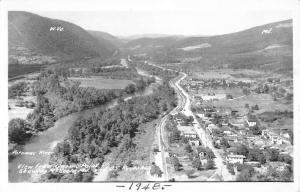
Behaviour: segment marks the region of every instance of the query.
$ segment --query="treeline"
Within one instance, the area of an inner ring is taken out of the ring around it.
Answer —
[[[142,77],[137,73],[137,72],[135,68],[130,68],[118,67],[114,66],[116,67],[111,67],[107,68],[99,67],[79,68],[70,68],[69,70],[70,76],[79,76],[83,77],[90,76],[101,76],[112,79],[126,79],[131,80]]]
[[[176,106],[176,96],[174,90],[166,83],[156,89],[152,95],[137,97],[127,101],[119,101],[119,105],[110,109],[100,111],[90,116],[77,121],[73,127],[69,129],[68,137],[62,142],[57,145],[55,149],[55,153],[51,156],[51,163],[55,164],[59,163],[63,165],[69,165],[83,163],[90,164],[92,163],[101,165],[103,161],[104,155],[110,152],[113,148],[117,148],[117,154],[127,153],[129,151],[134,150],[136,144],[133,140],[141,124],[149,122],[157,118],[166,111],[170,110]],[[93,169],[89,173],[73,173],[65,174],[48,171],[48,173],[42,176],[42,181],[55,182],[73,182],[78,181],[78,174],[83,175],[81,181],[88,181],[92,180],[92,175]]]
[[[8,98],[13,98],[22,96],[27,91],[28,87],[26,82],[19,82],[15,84],[14,84],[8,88]]]
[[[146,63],[135,61],[130,61],[132,62],[127,62],[132,66],[137,67],[148,72],[150,75],[157,76],[161,78],[165,81],[169,81],[169,80],[178,76],[179,74],[179,72],[174,72],[176,71],[162,69],[162,68],[151,65],[150,65]]]
[[[105,104],[119,97],[129,94],[133,94],[134,92],[143,90],[150,84],[154,82],[155,78],[140,78],[135,80],[135,84],[130,84],[123,90],[105,90],[88,87],[80,87],[78,83],[71,83],[66,79],[69,75],[68,68],[62,67],[52,67],[40,74],[36,81],[32,86],[32,94],[37,96],[37,104],[33,112],[28,115],[26,120],[22,120],[16,119],[12,119],[9,125],[9,130],[11,135],[21,134],[26,134],[26,137],[22,137],[14,140],[14,136],[10,136],[9,142],[12,150],[15,145],[23,145],[32,135],[36,135],[38,132],[43,131],[53,126],[56,120],[71,113],[80,111],[91,108],[96,106]],[[12,92],[16,95],[20,96],[27,85],[23,83],[20,83],[15,86]],[[20,88],[19,92],[16,91]]]

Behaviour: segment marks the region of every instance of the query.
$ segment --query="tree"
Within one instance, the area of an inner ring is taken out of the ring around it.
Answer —
[[[245,95],[249,95],[250,94],[250,90],[248,89],[243,89],[243,94]]]
[[[245,145],[238,145],[236,148],[236,150],[237,154],[247,156],[249,152],[248,147]]]
[[[9,87],[8,92],[8,97],[11,98],[18,97],[22,95],[23,95],[27,88],[27,86],[26,82],[21,82],[17,83]]]
[[[271,161],[278,161],[279,153],[279,151],[275,149],[269,149],[265,151],[266,160]]]
[[[201,170],[202,166],[201,160],[198,158],[194,158],[194,160],[192,162],[192,166],[198,170]]]
[[[251,179],[254,173],[254,168],[250,166],[248,167],[243,168],[240,174],[238,175],[237,180],[238,181],[251,181]]]
[[[109,173],[109,178],[116,178],[118,175],[118,171],[116,170],[111,170]]]
[[[293,145],[294,136],[293,131],[294,130],[289,130],[288,133],[291,144]]]
[[[226,97],[226,99],[233,99],[233,96],[229,94],[227,94]]]
[[[186,144],[185,147],[184,147],[187,153],[191,153],[193,151],[192,147],[188,144]]]
[[[254,135],[260,135],[262,132],[260,127],[256,125],[251,127],[250,128],[250,129]]]
[[[135,85],[134,84],[130,84],[125,88],[125,92],[128,94],[131,94],[135,92]]]
[[[27,132],[29,126],[26,121],[19,118],[15,119],[12,119],[9,123],[8,130],[9,142],[20,144],[25,144],[25,141],[31,137],[31,134]]]
[[[180,170],[182,166],[179,161],[177,157],[172,157],[172,163],[174,167],[175,171],[179,171]]]
[[[204,169],[208,170],[209,169],[213,169],[215,167],[215,163],[214,160],[213,160],[209,158],[210,159],[208,159],[206,164],[204,164]]]
[[[157,175],[159,177],[161,177],[163,172],[161,170],[157,165],[153,162],[151,166],[150,173],[152,176]]]
[[[257,104],[254,106],[254,110],[259,110],[259,106]]]

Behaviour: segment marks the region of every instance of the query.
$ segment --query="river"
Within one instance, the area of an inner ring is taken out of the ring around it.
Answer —
[[[84,110],[80,112],[73,113],[61,118],[56,121],[54,126],[41,133],[41,134],[32,138],[24,147],[21,151],[14,151],[17,152],[21,152],[22,154],[17,155],[14,159],[9,162],[9,182],[32,182],[36,181],[36,174],[32,174],[27,172],[22,173],[19,171],[27,168],[23,166],[27,166],[28,170],[30,170],[38,165],[47,165],[49,161],[50,155],[57,143],[63,140],[67,136],[69,128],[80,118],[87,116],[101,109],[105,108],[109,108],[113,107],[117,105],[117,99],[116,99],[106,104],[90,109]],[[154,88],[161,83],[160,78],[156,77],[157,81],[149,86],[144,90],[136,93],[130,96],[125,97],[124,100],[128,100],[136,96],[148,95],[152,93]],[[151,76],[147,72],[137,68],[138,74],[145,76]]]

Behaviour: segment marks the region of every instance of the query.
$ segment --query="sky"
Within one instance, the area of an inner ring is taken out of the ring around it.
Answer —
[[[55,7],[47,6],[47,3],[42,4],[39,9],[30,7],[30,2],[35,0],[28,0],[27,5],[19,8],[47,17],[68,21],[77,24],[85,29],[92,30],[104,31],[116,36],[126,36],[142,34],[158,34],[181,35],[216,35],[236,32],[260,25],[292,18],[292,10],[294,5],[292,0],[210,0],[153,0],[149,1],[145,0],[126,0],[95,1],[91,0],[92,3],[77,4],[77,1],[71,4],[58,3]],[[13,2],[18,2],[18,0],[13,0]]]

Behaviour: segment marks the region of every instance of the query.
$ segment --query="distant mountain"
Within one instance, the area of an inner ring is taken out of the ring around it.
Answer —
[[[219,51],[229,53],[239,53],[253,51],[264,48],[269,45],[274,44],[282,44],[292,46],[292,20],[285,20],[287,21],[282,21],[268,24],[256,27],[246,30],[234,33],[216,36],[198,37],[194,37],[186,38],[180,41],[174,42],[173,46],[177,48],[181,48],[189,46],[193,46],[201,44],[207,43],[211,45],[211,47],[205,50],[214,51]]]
[[[130,40],[132,40],[144,38],[157,38],[172,37],[186,37],[183,35],[176,35],[160,34],[139,34],[137,35],[123,36],[119,36],[119,39]]]
[[[216,67],[218,68],[224,66],[235,68],[248,68],[262,70],[270,70],[275,72],[292,74],[293,64],[293,27],[292,20],[286,20],[284,21],[276,22],[229,34],[214,36],[191,37],[179,38],[166,37],[156,38],[142,38],[129,41],[126,45],[128,50],[129,50],[134,54],[142,53],[147,55],[157,62],[165,63],[172,62],[190,61],[197,60],[199,66]]]
[[[95,38],[84,29],[74,24],[59,20],[42,17],[38,15],[27,12],[13,11],[9,11],[8,16],[9,51],[10,63],[33,64],[38,64],[71,59],[93,57],[108,58],[115,52],[116,48],[108,40],[101,38]]]
[[[116,47],[118,47],[122,46],[124,42],[120,39],[108,33],[100,31],[94,31],[88,30],[89,33],[94,37],[98,39],[98,38],[100,39],[104,39],[108,41],[113,45]]]
[[[145,37],[128,41],[124,46],[126,48],[133,51],[144,52],[152,51],[153,49],[157,49],[169,47],[173,47],[173,46],[176,42],[181,40],[185,38],[182,36],[167,36],[165,37],[161,37],[155,38]]]

